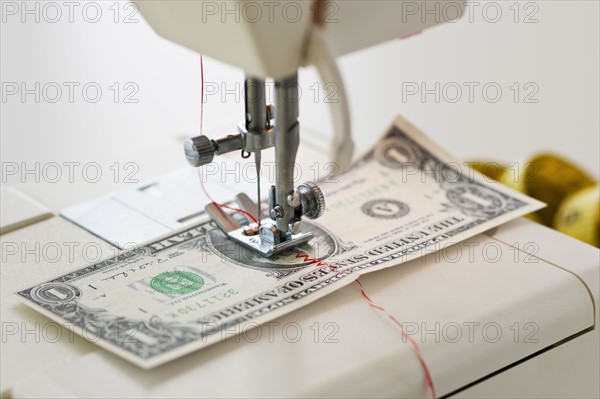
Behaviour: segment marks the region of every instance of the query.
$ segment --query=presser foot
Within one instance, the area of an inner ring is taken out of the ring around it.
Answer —
[[[249,223],[248,225],[242,225],[235,220],[228,214],[223,211],[218,205],[211,203],[204,207],[207,213],[215,223],[232,241],[265,257],[270,257],[281,252],[306,243],[313,238],[313,234],[309,232],[304,233],[302,232],[295,234],[288,233],[285,239],[281,239],[275,226],[271,223],[267,222],[259,225],[253,222],[251,218],[246,217]],[[235,199],[239,207],[250,214],[256,219],[258,214],[258,207],[245,193],[239,193]]]
[[[254,236],[249,236],[245,234],[245,228],[243,227],[230,232],[226,232],[226,235],[235,242],[266,257],[270,257],[281,252],[306,243],[313,238],[313,234],[309,232],[307,233],[292,234],[289,238],[276,244],[263,237],[259,234]],[[265,226],[261,226],[264,228],[269,228]]]

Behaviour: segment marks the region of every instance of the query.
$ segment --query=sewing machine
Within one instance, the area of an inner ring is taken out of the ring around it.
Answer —
[[[469,397],[597,396],[598,354],[598,250],[526,220],[516,220],[472,239],[483,246],[490,243],[504,249],[502,258],[492,263],[479,252],[476,260],[436,261],[434,256],[364,277],[362,282],[373,297],[386,303],[388,310],[410,324],[430,365],[440,396]],[[59,339],[47,319],[17,303],[11,293],[21,287],[75,269],[89,262],[89,254],[77,250],[68,262],[41,263],[25,253],[7,254],[2,266],[2,393],[18,397],[118,396],[122,397],[223,396],[427,396],[421,369],[408,346],[389,325],[367,306],[356,289],[347,287],[277,321],[282,325],[300,325],[306,340],[292,344],[281,338],[281,330],[272,342],[269,328],[262,326],[263,338],[256,342],[228,340],[154,370],[141,370],[63,329]],[[342,83],[331,62],[335,56],[419,31],[436,22],[432,19],[422,25],[420,13],[400,24],[402,9],[385,9],[403,6],[394,2],[342,2],[337,23],[315,22],[311,7],[327,3],[298,2],[304,16],[283,35],[285,24],[262,25],[244,21],[222,24],[222,9],[204,9],[206,20],[199,23],[191,7],[202,13],[200,2],[140,2],[140,12],[159,34],[187,47],[247,70],[246,91],[258,90],[267,75],[280,82],[279,91],[290,83],[293,91],[296,70],[306,61],[317,64],[325,81]],[[198,189],[194,169],[188,168],[157,177],[158,171],[138,185],[111,194],[95,192],[82,204],[63,206],[59,217],[21,194],[3,192],[2,206],[12,203],[13,231],[2,235],[3,242],[33,244],[52,249],[55,243],[77,243],[78,247],[101,248],[105,258],[132,243],[143,243],[198,222]],[[186,143],[187,154],[195,164],[206,162],[215,152],[244,151],[260,159],[271,146],[283,163],[292,162],[295,144],[285,140],[298,135],[296,105],[281,95],[272,109],[257,96],[247,95],[246,115],[232,140],[207,132],[210,138],[195,138]],[[321,213],[317,189],[307,186],[294,187],[278,174],[267,218],[277,205],[285,207],[282,217],[260,223],[272,233],[272,242],[255,250],[266,255],[279,249],[278,245],[305,237],[293,221]],[[321,144],[322,151],[332,150],[340,166],[349,163],[351,150],[346,103],[332,104],[336,134],[332,145]],[[500,326],[504,338],[496,342],[477,328],[472,342],[466,327],[464,339],[457,341],[436,323],[446,326]],[[211,191],[217,199],[228,200],[241,191],[255,196],[256,184],[225,183]],[[322,327],[331,322],[339,327],[338,344],[324,344],[323,329],[318,343],[312,341],[315,323]],[[160,172],[179,166],[168,154],[181,152],[180,141],[161,150]],[[115,150],[113,142],[129,131],[106,128],[104,147],[94,149],[103,155]],[[55,152],[73,136],[57,128]],[[292,136],[277,140],[278,126],[292,127]],[[242,200],[240,206],[258,216],[259,201],[252,205]],[[291,190],[310,199],[299,210]],[[208,209],[216,223],[223,222],[217,209]],[[99,190],[95,187],[75,184],[71,190]],[[51,201],[55,192],[37,196],[41,202]],[[300,147],[320,136],[300,137]],[[121,140],[129,155],[135,145]],[[522,245],[533,241],[538,246],[532,250]],[[37,148],[21,146],[38,157]],[[32,196],[37,186],[23,186]],[[242,379],[239,384],[231,382],[230,374]],[[78,116],[64,111],[64,120]],[[455,123],[462,129],[464,116]],[[224,3],[206,3],[219,8]],[[136,117],[136,127],[144,121]],[[561,37],[574,33],[560,32]]]
[[[390,2],[374,6],[368,2],[352,2],[341,7],[341,13],[334,19],[329,16],[340,7],[335,3],[324,1],[289,3],[282,5],[282,14],[275,13],[276,4],[269,4],[269,18],[262,18],[264,4],[240,1],[219,4],[208,2],[138,1],[138,5],[145,18],[159,34],[170,40],[243,69],[247,73],[244,87],[245,117],[237,132],[213,139],[203,135],[186,140],[184,145],[186,158],[192,166],[198,167],[211,163],[215,156],[241,150],[241,158],[248,158],[253,154],[258,178],[256,204],[245,195],[236,197],[242,210],[254,216],[254,223],[243,227],[214,203],[207,204],[206,211],[223,232],[232,240],[265,256],[269,256],[305,243],[313,237],[311,233],[302,233],[302,217],[315,220],[325,212],[325,199],[317,184],[309,181],[294,188],[296,159],[300,138],[299,116],[298,67],[315,63],[324,82],[337,85],[339,97],[331,103],[334,123],[334,138],[331,148],[332,158],[342,172],[350,165],[354,146],[351,133],[349,111],[343,83],[335,62],[336,56],[418,32],[442,20],[415,18],[414,3]],[[275,155],[275,180],[268,193],[268,214],[271,220],[262,224],[260,173],[262,151],[274,147]],[[265,76],[274,78],[275,104],[266,104]],[[392,16],[403,15],[403,24],[398,24]],[[455,4],[461,13],[465,3],[460,2]],[[290,5],[294,8],[294,18],[290,16]],[[232,13],[234,17],[229,19],[226,13]]]

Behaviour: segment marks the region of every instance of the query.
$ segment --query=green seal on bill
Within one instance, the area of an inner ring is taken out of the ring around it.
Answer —
[[[192,272],[180,271],[172,271],[170,272],[166,272],[156,276],[151,281],[150,285],[155,290],[170,295],[181,295],[190,293],[199,289],[204,285],[204,280],[198,275]]]

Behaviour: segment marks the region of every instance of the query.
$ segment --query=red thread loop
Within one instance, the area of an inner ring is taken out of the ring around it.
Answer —
[[[238,208],[233,207],[223,204],[216,202],[210,195],[207,191],[203,183],[201,171],[200,167],[198,167],[198,174],[200,185],[206,197],[214,204],[221,209],[223,208],[235,211],[241,213],[245,215],[254,223],[258,223],[257,219],[250,213]]]

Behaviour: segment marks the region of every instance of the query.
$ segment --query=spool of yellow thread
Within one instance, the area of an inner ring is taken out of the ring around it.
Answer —
[[[537,155],[525,164],[523,170],[523,175],[524,193],[541,201],[546,203],[547,207],[535,212],[541,223],[549,227],[553,227],[557,211],[562,202],[568,197],[586,188],[596,185],[597,183],[593,178],[572,163],[556,155],[547,153],[543,153]]]
[[[509,166],[493,162],[479,161],[467,162],[471,167],[489,178],[496,180],[513,189],[528,195],[546,203],[547,207],[525,217],[550,227],[595,246],[600,246],[600,189],[598,183],[590,176],[572,163],[557,155],[546,153],[542,153],[533,157],[527,162]]]
[[[596,185],[577,192],[567,197],[560,205],[556,214],[554,224],[554,228],[563,233],[600,248],[600,186]]]

